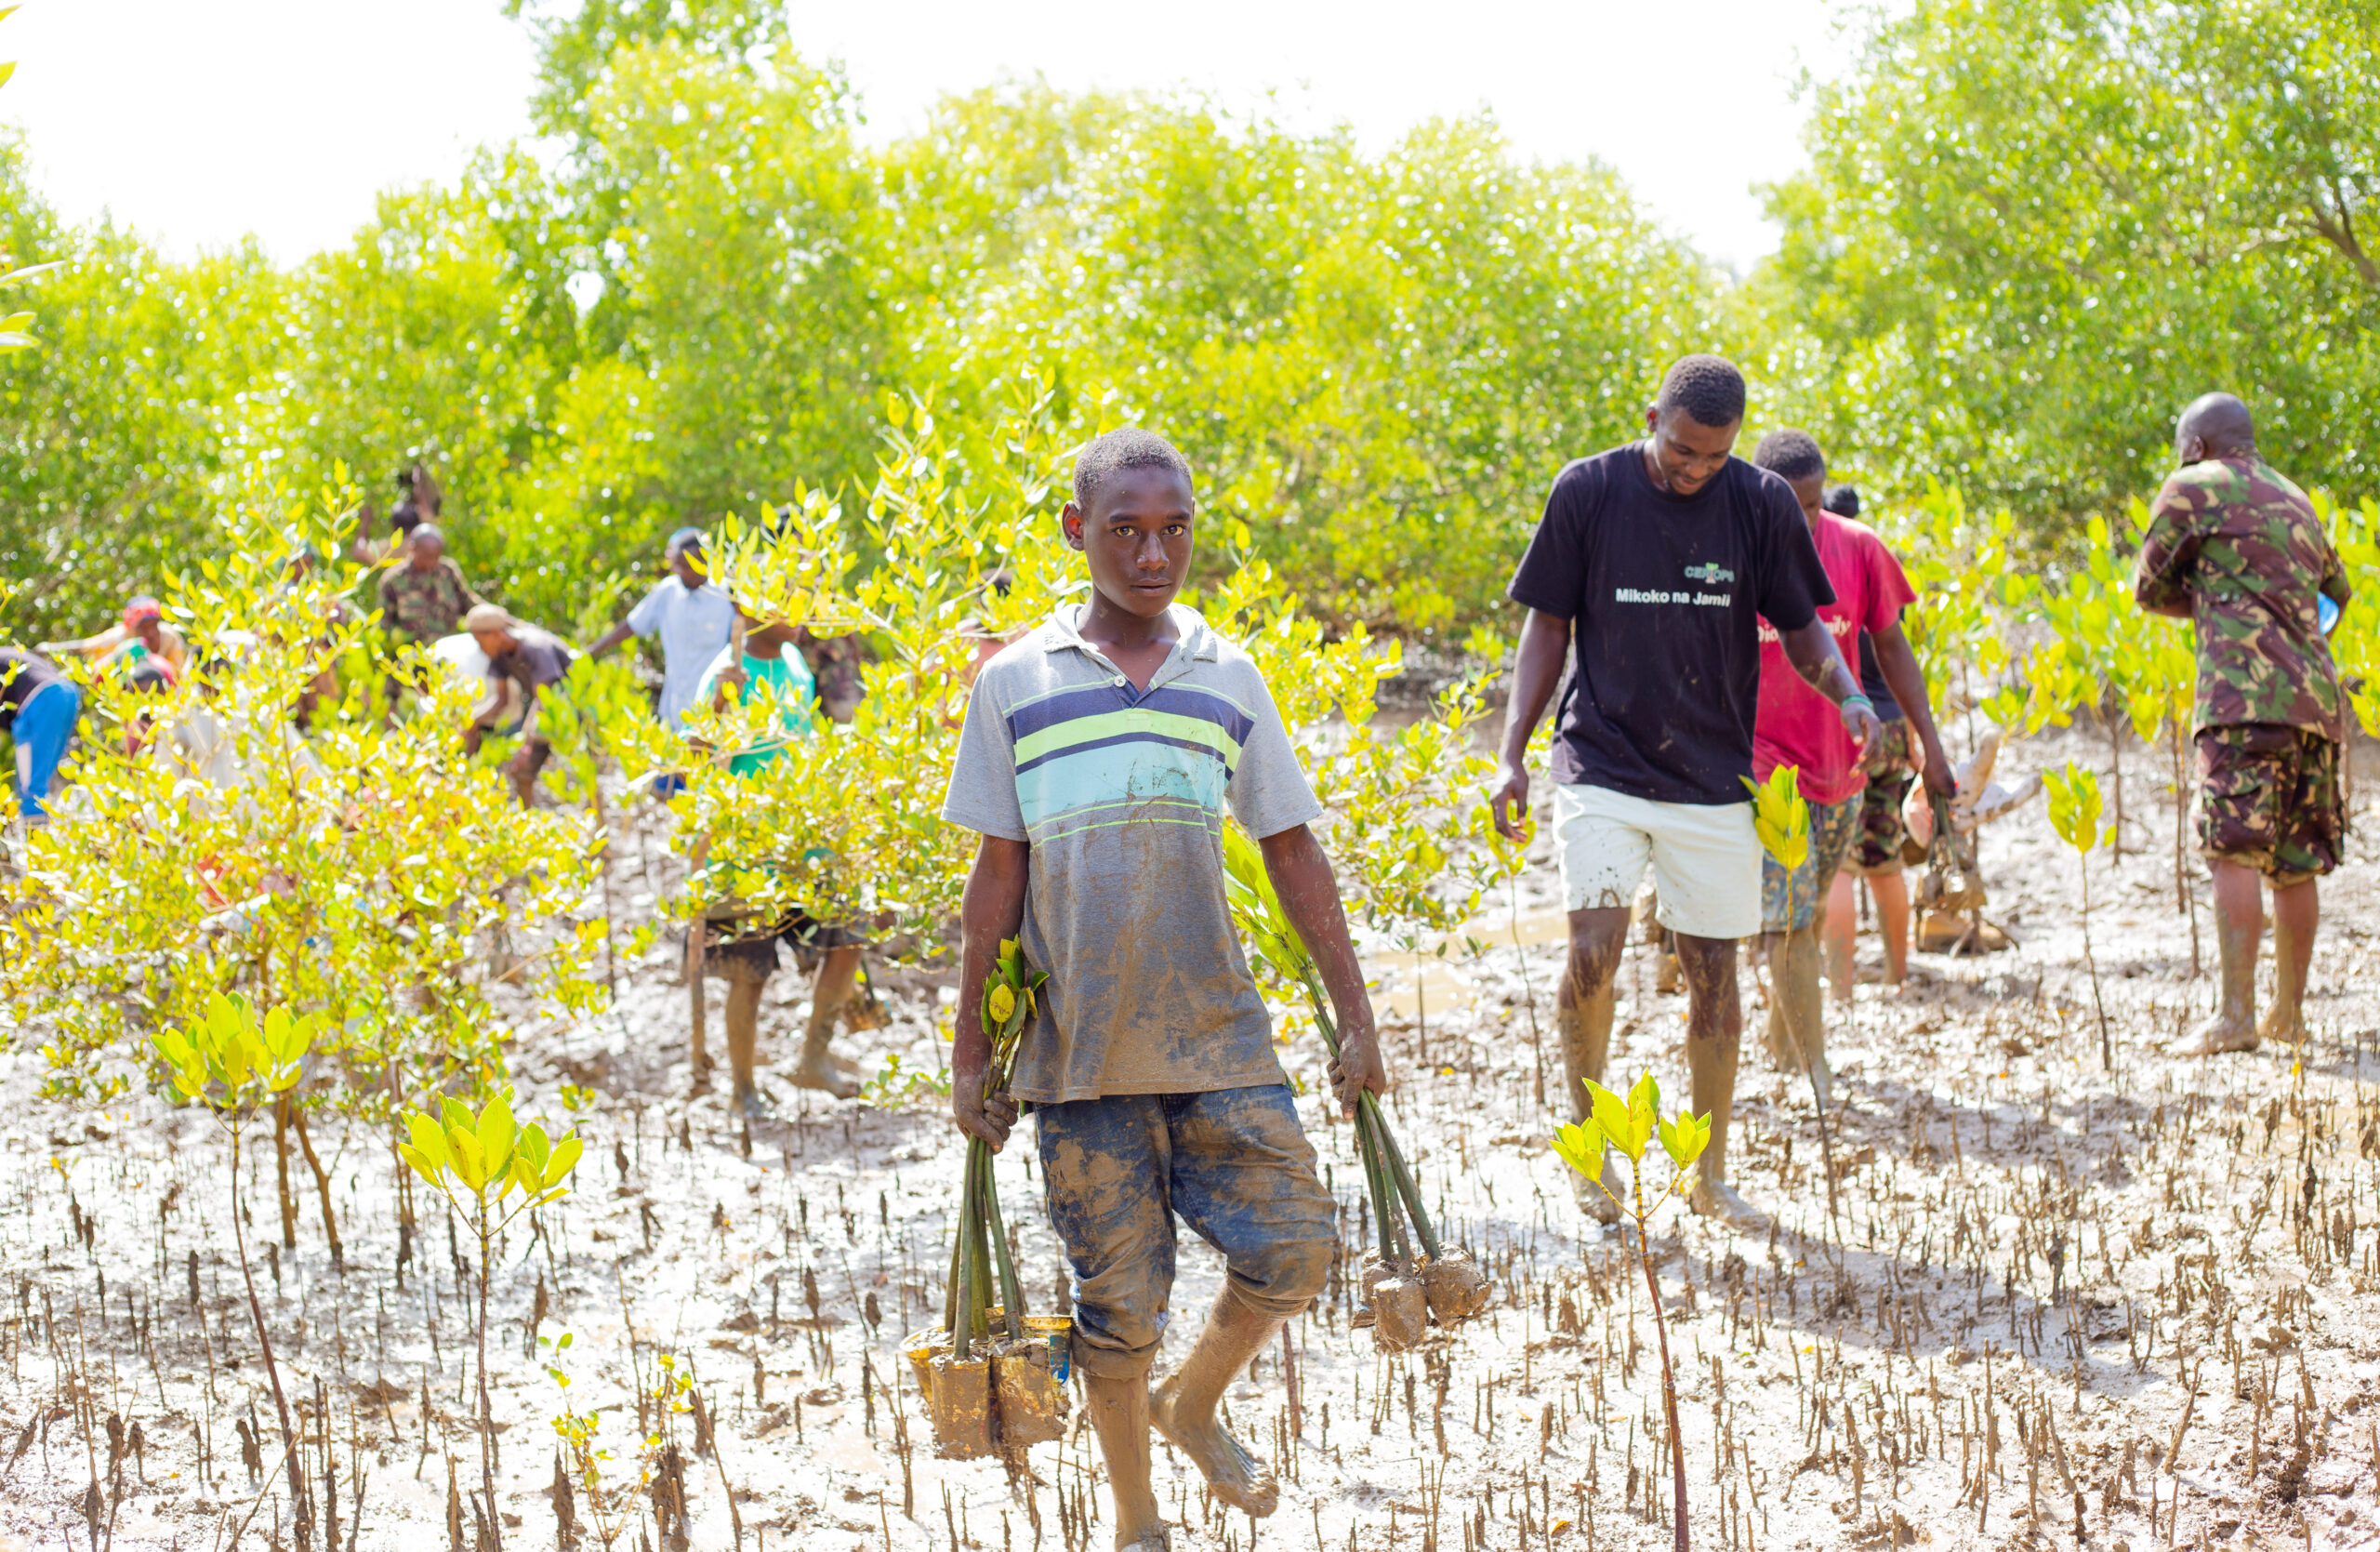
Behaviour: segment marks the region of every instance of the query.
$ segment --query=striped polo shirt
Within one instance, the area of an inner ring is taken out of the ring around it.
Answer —
[[[1144,691],[1078,632],[1080,605],[1064,604],[1047,623],[986,663],[971,692],[943,820],[1031,845],[1022,939],[1026,959],[1051,977],[1020,1054],[1012,1091],[1023,1101],[1055,1103],[1114,1094],[1197,1092],[1283,1082],[1266,1013],[1229,917],[1220,836],[1227,811],[1260,838],[1309,822],[1321,814],[1255,662],[1184,605],[1170,608],[1178,641]]]

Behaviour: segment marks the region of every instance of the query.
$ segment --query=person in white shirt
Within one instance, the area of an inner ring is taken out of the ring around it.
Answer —
[[[664,658],[664,683],[655,712],[673,732],[680,728],[683,712],[694,702],[696,688],[706,670],[729,643],[736,613],[727,593],[708,579],[702,532],[687,526],[670,535],[665,553],[673,575],[655,585],[623,620],[588,647],[589,656],[601,657],[633,635],[650,640],[658,637]]]

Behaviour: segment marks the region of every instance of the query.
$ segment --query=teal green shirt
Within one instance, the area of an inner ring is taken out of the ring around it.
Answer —
[[[748,776],[766,768],[791,737],[806,737],[813,729],[812,708],[815,698],[815,681],[799,648],[787,643],[775,658],[762,659],[744,654],[740,663],[747,681],[744,695],[767,696],[775,706],[774,723],[787,737],[768,739],[731,757],[728,767],[733,775]],[[703,673],[692,697],[694,706],[710,705],[734,647],[722,648]]]

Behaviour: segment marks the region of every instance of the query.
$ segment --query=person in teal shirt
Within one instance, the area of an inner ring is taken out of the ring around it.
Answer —
[[[779,965],[777,945],[786,942],[801,963],[819,962],[801,1059],[790,1077],[794,1084],[850,1098],[860,1091],[859,1072],[829,1050],[836,1019],[855,990],[863,940],[854,933],[797,910],[772,925],[720,943],[705,955],[707,968],[728,983],[725,1017],[735,1102],[749,1114],[768,1108],[756,1083],[758,1014],[763,988]],[[798,627],[783,622],[759,624],[747,613],[741,652],[732,641],[703,672],[693,703],[723,710],[731,688],[740,696],[763,696],[773,704],[775,736],[728,755],[727,769],[737,776],[753,776],[765,770],[793,739],[809,737],[813,728],[816,682],[797,643]],[[707,1081],[707,1053],[698,1047],[694,1055],[697,1085]]]

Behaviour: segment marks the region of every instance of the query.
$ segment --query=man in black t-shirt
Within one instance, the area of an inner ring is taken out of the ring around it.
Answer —
[[[1585,1080],[1602,1081],[1613,1015],[1613,984],[1635,893],[1648,862],[1689,989],[1688,1054],[1692,1108],[1713,1119],[1690,1204],[1745,1228],[1762,1221],[1726,1182],[1726,1145],[1742,1025],[1734,966],[1734,940],[1761,931],[1761,854],[1743,782],[1751,775],[1763,617],[1778,630],[1794,669],[1834,703],[1863,745],[1877,732],[1876,715],[1816,612],[1834,598],[1795,496],[1785,481],[1730,456],[1745,410],[1743,378],[1724,359],[1696,354],[1673,365],[1646,418],[1647,439],[1569,464],[1555,479],[1542,520],[1507,591],[1530,611],[1521,632],[1491,807],[1500,829],[1515,839],[1529,806],[1527,745],[1570,659],[1552,758],[1555,838],[1569,919],[1569,961],[1558,1004],[1571,1115],[1588,1116]],[[1580,1203],[1608,1222],[1618,1209],[1581,1176]]]

